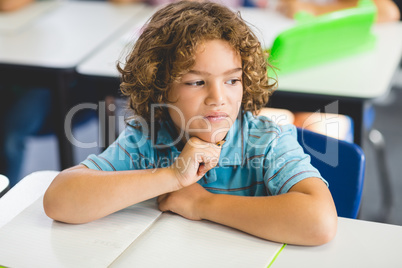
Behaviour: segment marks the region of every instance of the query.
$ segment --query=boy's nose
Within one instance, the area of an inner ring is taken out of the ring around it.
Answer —
[[[208,95],[205,101],[206,105],[219,106],[224,105],[225,101],[225,93],[223,85],[215,84],[213,85],[211,85],[208,91]]]

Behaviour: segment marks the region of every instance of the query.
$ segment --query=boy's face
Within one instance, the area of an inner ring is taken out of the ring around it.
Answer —
[[[243,94],[241,57],[226,41],[217,39],[207,41],[199,44],[195,56],[195,63],[189,72],[182,77],[180,82],[174,83],[169,94],[169,99],[174,102],[169,104],[168,109],[170,115],[178,131],[179,135],[184,135],[181,140],[186,140],[190,137],[197,137],[205,141],[215,143],[223,139],[237,117],[241,104]]]

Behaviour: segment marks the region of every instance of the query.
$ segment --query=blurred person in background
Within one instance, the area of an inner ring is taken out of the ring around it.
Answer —
[[[0,12],[9,12],[17,10],[25,6],[34,1],[35,0],[0,0]]]

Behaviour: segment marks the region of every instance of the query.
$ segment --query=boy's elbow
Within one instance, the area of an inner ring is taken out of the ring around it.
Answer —
[[[68,215],[73,215],[72,207],[71,206],[71,202],[67,202],[66,200],[72,200],[71,196],[65,194],[66,190],[70,187],[67,183],[61,183],[70,172],[67,170],[60,172],[53,181],[49,187],[46,191],[43,198],[43,208],[46,215],[50,218],[57,221],[65,222],[69,223]]]
[[[72,210],[72,208],[67,205],[63,204],[60,201],[57,197],[55,198],[52,197],[52,194],[45,194],[43,201],[43,206],[45,214],[50,218],[56,221],[72,224],[79,224],[86,223],[89,221],[82,220],[76,217],[76,213]]]
[[[318,245],[323,245],[333,240],[336,234],[337,228],[336,226],[329,226],[323,229],[325,230],[318,233],[317,234],[315,238],[315,241],[313,241],[313,245],[320,246]]]
[[[52,207],[51,203],[45,201],[45,200],[44,198],[43,206],[45,214],[50,218],[54,220],[57,220],[56,210]]]
[[[62,210],[58,205],[57,198],[52,197],[54,196],[52,192],[48,190],[45,194],[43,200],[43,206],[45,214],[50,218],[54,220],[61,221],[62,221],[60,215],[59,215]]]
[[[400,20],[400,14],[399,10],[389,10],[389,11],[381,13],[378,13],[377,22],[382,23],[391,22],[395,22]]]
[[[310,237],[311,241],[311,245],[316,245],[316,246],[325,244],[333,240],[336,234],[337,230],[337,225],[338,219],[336,213],[328,212],[329,213],[322,212],[317,215],[313,221],[312,226],[312,236]]]
[[[400,13],[399,9],[396,4],[392,1],[388,0],[375,0],[378,12],[377,18],[377,22],[390,22],[399,21],[400,19]]]

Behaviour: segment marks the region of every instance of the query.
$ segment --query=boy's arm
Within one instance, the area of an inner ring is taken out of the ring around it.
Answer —
[[[326,185],[319,178],[308,178],[297,183],[287,193],[275,196],[263,197],[249,197],[210,193],[197,184],[192,185],[176,192],[165,195],[159,198],[160,208],[163,212],[169,210],[194,220],[205,219],[235,228],[262,238],[283,243],[306,245],[320,245],[329,241],[335,236],[337,225],[337,213],[330,193]]]
[[[305,11],[313,14],[314,15],[320,15],[331,12],[348,8],[356,7],[358,3],[358,0],[338,0],[332,3],[326,4],[318,4],[310,2],[305,2],[297,0],[280,0],[278,7],[278,10],[287,16],[292,18],[297,12],[301,11]],[[395,3],[391,0],[372,0],[376,6],[378,11],[377,22],[383,22],[398,21],[400,17],[399,10]]]
[[[47,215],[54,220],[70,223],[85,223],[103,217],[126,207],[168,192],[180,189],[177,180],[167,168],[163,169],[134,170],[130,171],[104,171],[92,170],[82,165],[79,165],[63,171],[55,178],[47,190],[44,196],[44,208]]]
[[[14,11],[19,9],[27,5],[32,2],[34,1],[32,0],[0,0],[0,11],[6,11],[4,12],[10,11]]]
[[[47,215],[56,220],[71,223],[85,223],[105,216],[129,206],[154,197],[186,187],[193,184],[204,176],[206,172],[216,166],[220,155],[221,147],[215,146],[195,138],[191,138],[175,161],[170,167],[164,168],[121,171],[103,171],[93,170],[81,165],[62,171],[53,181],[44,195],[44,208]]]

